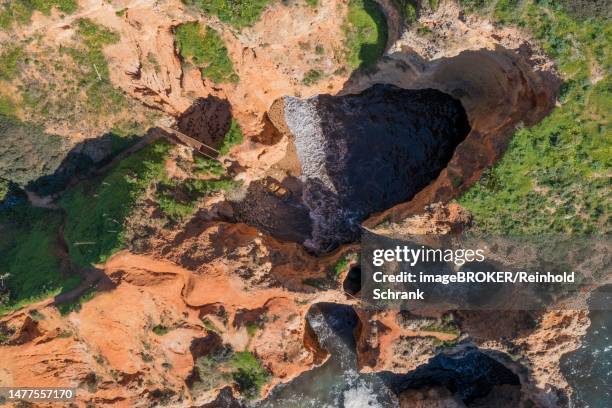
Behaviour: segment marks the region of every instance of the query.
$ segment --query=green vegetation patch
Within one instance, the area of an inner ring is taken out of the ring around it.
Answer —
[[[61,212],[31,207],[26,204],[22,204],[0,210],[0,268],[0,274],[3,278],[0,284],[0,292],[6,296],[0,296],[3,300],[0,304],[0,315],[17,309],[27,304],[44,299],[75,287],[80,283],[80,277],[62,268],[62,264],[58,254],[59,227],[62,221]]]
[[[0,79],[9,81],[15,78],[18,72],[19,64],[23,57],[23,51],[21,47],[14,46],[9,48],[5,50],[0,53]]]
[[[23,110],[29,114],[34,122],[45,123],[52,119],[54,123],[63,122],[70,124],[84,120],[96,125],[101,121],[119,112],[127,110],[130,105],[124,94],[111,83],[108,65],[102,49],[106,46],[118,42],[120,38],[117,33],[88,19],[83,18],[76,20],[75,45],[70,47],[60,45],[58,49],[50,49],[24,57],[28,68],[37,71],[45,80],[33,81],[21,76],[20,90]]]
[[[218,149],[220,154],[224,155],[228,154],[231,147],[240,144],[244,139],[242,131],[240,127],[236,121],[232,120],[231,126],[224,138],[222,145]]]
[[[17,105],[13,99],[7,96],[4,96],[0,95],[0,115],[7,117],[14,117],[15,114],[17,110]]]
[[[378,4],[373,0],[352,0],[349,2],[348,21],[345,27],[347,54],[348,64],[353,68],[370,67],[376,63],[385,50],[388,35],[386,19]]]
[[[303,85],[309,86],[314,84],[320,81],[323,77],[323,73],[318,70],[312,69],[305,73],[303,80],[302,81]]]
[[[46,15],[50,14],[53,8],[57,8],[60,12],[69,14],[75,12],[78,7],[77,0],[10,0],[0,6],[0,29],[10,29],[13,24],[26,24],[30,22],[34,11],[39,11]]]
[[[165,335],[166,334],[170,331],[170,328],[166,327],[165,325],[159,324],[152,328],[152,330],[156,335],[161,336]]]
[[[234,181],[225,179],[217,180],[188,179],[180,182],[171,180],[159,183],[156,194],[156,200],[161,209],[172,221],[179,222],[191,216],[196,207],[196,204],[198,200],[212,193],[229,189],[234,186]]]
[[[262,387],[271,379],[270,374],[253,353],[248,351],[236,352],[227,347],[220,347],[207,355],[196,358],[195,369],[198,375],[198,379],[192,386],[192,390],[210,390],[215,389],[224,384],[235,383],[238,389],[245,398],[250,399],[258,398],[260,396]]]
[[[66,53],[70,55],[79,66],[81,70],[79,81],[79,87],[85,90],[89,107],[94,113],[112,113],[127,108],[127,102],[123,93],[112,85],[107,62],[102,50],[104,46],[116,43],[120,40],[119,35],[111,30],[95,23],[88,19],[79,19],[77,33],[85,48],[75,49],[65,49]]]
[[[88,266],[103,262],[112,254],[125,247],[125,230],[124,226],[126,219],[151,183],[162,178],[164,174],[164,162],[171,147],[170,143],[158,140],[123,160],[105,176],[83,182],[65,194],[60,201],[60,205],[66,210],[67,218],[64,234],[69,247],[70,255],[77,265]]]
[[[414,23],[417,19],[417,11],[415,1],[411,0],[393,0],[393,3],[400,13],[404,21],[409,24]],[[430,7],[432,7],[432,2],[430,2]],[[438,4],[433,4],[436,6]]]
[[[327,283],[326,280],[317,278],[306,278],[302,280],[302,284],[313,287],[320,290],[324,290],[328,289]]]
[[[232,62],[228,55],[228,51],[220,35],[213,29],[209,27],[204,28],[200,23],[193,22],[179,25],[175,29],[175,40],[176,46],[183,60],[193,64],[201,70],[203,77],[210,78],[214,83],[235,82],[239,82],[239,77],[234,71]]]
[[[225,174],[226,171],[222,164],[218,161],[197,155],[194,157],[193,170],[194,174],[202,175],[221,176]]]
[[[228,175],[221,162],[195,154],[192,164],[183,165],[186,172],[196,175],[208,176],[208,179],[192,178],[181,180],[173,180],[165,179],[158,183],[155,195],[155,200],[164,214],[173,222],[181,222],[191,217],[201,199],[215,193],[232,189],[238,185]],[[242,142],[242,134],[236,122],[232,122],[231,127],[225,137],[219,151],[226,155],[232,145]]]
[[[498,1],[495,9],[487,11],[498,21],[521,26],[530,31],[549,55],[555,59],[564,79],[560,97],[561,105],[540,123],[530,128],[519,129],[514,135],[502,160],[484,174],[481,180],[459,199],[459,203],[474,213],[476,223],[482,230],[492,233],[539,234],[543,231],[575,234],[610,233],[612,138],[609,126],[612,100],[611,57],[612,27],[607,20],[595,19],[579,21],[565,12],[559,2],[511,1]]]
[[[218,16],[221,21],[232,25],[237,28],[242,28],[253,24],[258,21],[260,16],[263,11],[273,0],[183,0],[183,4],[194,6],[198,9],[207,14]],[[308,0],[309,5],[316,0]]]
[[[344,255],[339,261],[332,266],[331,271],[330,271],[333,279],[338,279],[341,274],[347,269],[351,259],[350,255]]]
[[[261,393],[261,389],[270,379],[270,373],[262,366],[260,361],[251,353],[247,351],[235,352],[230,362],[233,368],[232,377],[242,395],[249,399],[258,398]]]
[[[459,336],[461,333],[459,328],[456,324],[452,315],[453,314],[446,314],[440,319],[431,323],[425,325],[420,328],[420,330],[433,332],[444,333]]]

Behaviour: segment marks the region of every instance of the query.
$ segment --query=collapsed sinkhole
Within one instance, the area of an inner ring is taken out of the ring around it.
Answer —
[[[433,181],[446,166],[457,147],[471,131],[466,113],[460,101],[440,91],[431,89],[413,90],[378,84],[358,94],[342,95],[320,95],[305,99],[285,97],[282,118],[290,134],[297,160],[301,169],[299,177],[288,176],[280,180],[267,178],[251,183],[243,199],[232,204],[236,221],[248,223],[278,238],[300,242],[317,254],[330,252],[343,243],[352,242],[359,238],[362,221],[372,214],[383,211],[399,203],[407,201]]]

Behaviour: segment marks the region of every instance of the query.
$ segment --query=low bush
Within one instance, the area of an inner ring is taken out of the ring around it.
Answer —
[[[211,79],[214,83],[233,82],[238,82],[239,78],[234,71],[232,62],[228,55],[228,51],[224,44],[222,37],[213,29],[209,27],[204,28],[202,25],[196,22],[180,24],[175,30],[175,41],[177,49],[183,60],[192,64],[200,69],[203,77]]]
[[[247,351],[234,353],[230,363],[233,368],[232,377],[242,395],[249,399],[260,397],[262,387],[270,380],[270,374],[261,364],[259,360],[251,353]]]
[[[264,9],[270,4],[272,0],[182,0],[185,4],[193,6],[205,13],[217,16],[222,21],[238,28],[242,28],[254,24],[259,18]],[[307,0],[309,5],[315,0]]]

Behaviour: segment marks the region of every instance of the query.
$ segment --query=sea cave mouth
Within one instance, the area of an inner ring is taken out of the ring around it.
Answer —
[[[305,99],[286,97],[274,103],[282,105],[282,109],[274,109],[275,117],[270,119],[279,128],[285,129],[296,161],[300,164],[300,175],[277,178],[269,177],[250,183],[243,198],[232,203],[235,220],[252,225],[280,239],[298,242],[316,254],[329,253],[344,243],[355,242],[360,237],[361,223],[372,214],[380,212],[407,201],[437,178],[453,156],[455,149],[467,136],[471,129],[466,112],[460,101],[445,93],[432,89],[409,90],[390,85],[377,84],[357,94],[341,95],[319,95]]]

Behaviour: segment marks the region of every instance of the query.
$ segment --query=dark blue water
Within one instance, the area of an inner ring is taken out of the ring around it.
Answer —
[[[561,367],[570,385],[574,388],[575,392],[571,402],[571,407],[582,408],[608,408],[612,406],[612,310],[592,310],[589,315],[591,320],[591,324],[580,348],[562,358]],[[594,294],[595,300],[601,305],[612,305],[612,286],[608,286],[601,289]]]

